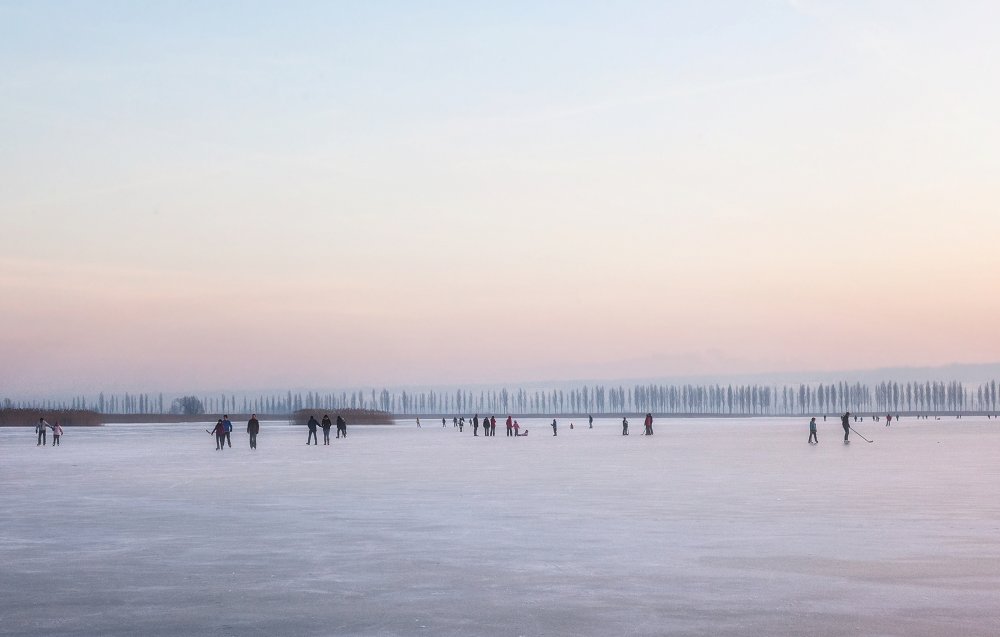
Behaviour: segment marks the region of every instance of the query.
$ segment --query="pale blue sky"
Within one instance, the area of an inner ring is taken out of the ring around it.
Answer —
[[[593,370],[638,375],[938,363],[1000,359],[992,331],[1000,304],[984,291],[983,274],[997,270],[998,71],[997,4],[987,2],[797,2],[467,3],[230,3],[0,2],[0,212],[8,242],[0,259],[0,355],[20,361],[19,372],[0,377],[9,386],[70,388],[96,377],[154,385],[261,386],[257,370],[238,377],[184,365],[198,357],[267,364],[270,382],[327,384],[478,381],[594,377]],[[899,307],[895,316],[859,317],[836,308],[845,305]],[[940,311],[924,294],[968,312]],[[494,363],[467,369],[464,362],[477,354]]]

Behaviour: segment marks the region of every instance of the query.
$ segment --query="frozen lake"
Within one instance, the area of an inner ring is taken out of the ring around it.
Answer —
[[[641,418],[634,418],[630,437],[621,437],[619,421],[602,420],[570,430],[565,419],[556,438],[543,420],[530,420],[528,438],[508,439],[500,422],[496,438],[477,438],[431,421],[386,427],[351,427],[348,440],[332,440],[329,447],[306,447],[304,429],[264,422],[256,453],[249,452],[244,423],[236,423],[232,449],[217,453],[204,425],[124,425],[68,430],[60,448],[36,447],[31,429],[0,429],[0,635],[706,635],[882,635],[1000,635],[1000,424],[984,419],[858,423],[854,427],[876,442],[844,445],[838,419],[820,422],[820,445],[807,445],[807,419],[658,420],[654,437],[641,437]]]

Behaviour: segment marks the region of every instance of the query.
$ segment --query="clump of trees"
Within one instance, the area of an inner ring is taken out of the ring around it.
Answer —
[[[317,420],[321,420],[324,414],[329,415],[335,426],[337,415],[341,416],[347,421],[348,425],[393,425],[393,415],[386,411],[367,409],[353,409],[349,408],[336,410],[326,410],[314,408],[298,410],[292,414],[292,422],[298,425],[306,425],[310,417],[314,416]]]
[[[183,396],[173,400],[171,404],[170,413],[175,414],[192,416],[205,414],[204,406],[201,400],[195,396]]]

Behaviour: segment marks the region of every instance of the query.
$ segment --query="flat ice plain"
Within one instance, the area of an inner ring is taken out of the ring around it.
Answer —
[[[111,426],[67,430],[61,448],[37,447],[31,429],[0,429],[0,635],[436,635],[560,635],[963,636],[1000,634],[1000,423],[977,418],[854,424],[873,444],[857,439],[845,446],[837,418],[819,424],[820,445],[807,445],[807,419],[657,419],[654,437],[641,437],[641,418],[632,418],[632,436],[621,437],[619,420],[597,420],[593,430],[561,420],[557,438],[543,420],[528,420],[529,437],[508,439],[499,421],[496,438],[477,437],[431,420],[388,427],[350,427],[348,439],[307,448],[305,429],[264,422],[256,453],[249,452],[244,423],[236,423],[232,449],[217,452],[204,424]]]

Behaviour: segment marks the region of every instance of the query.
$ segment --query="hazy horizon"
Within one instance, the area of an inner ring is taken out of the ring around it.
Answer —
[[[0,272],[0,395],[82,394],[114,388],[359,387],[494,384],[582,378],[668,378],[978,364],[1000,362],[1000,301],[991,284],[1000,267],[997,168],[1000,49],[994,36],[1000,5],[983,2],[932,4],[762,0],[758,2],[482,4],[336,3],[220,3],[208,5],[0,2],[0,205],[6,241]]]

